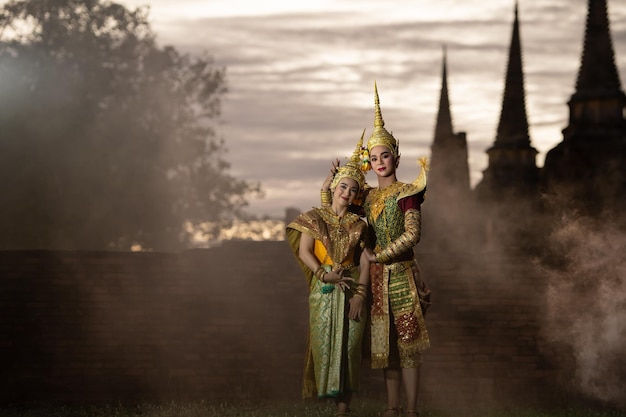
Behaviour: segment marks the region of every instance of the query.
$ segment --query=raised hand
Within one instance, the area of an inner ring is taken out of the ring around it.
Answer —
[[[335,174],[340,165],[340,161],[337,157],[335,160],[331,161],[331,168],[328,175],[325,179],[322,186],[321,190],[326,191],[330,189],[330,185]]]

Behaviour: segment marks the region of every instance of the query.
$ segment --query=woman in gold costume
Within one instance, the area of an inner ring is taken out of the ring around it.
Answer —
[[[421,207],[426,187],[426,161],[421,159],[422,173],[413,183],[404,183],[397,180],[396,173],[400,157],[397,140],[385,129],[380,107],[377,89],[375,84],[375,118],[374,129],[363,152],[363,163],[377,174],[378,188],[367,188],[363,208],[374,237],[373,252],[367,248],[364,252],[371,263],[370,276],[372,297],[370,314],[371,326],[371,368],[383,368],[387,397],[387,408],[382,416],[389,417],[401,415],[400,391],[403,384],[406,396],[406,416],[413,417],[418,415],[417,406],[420,377],[421,354],[430,344],[418,291],[427,291],[419,276],[419,269],[414,257],[413,247],[419,242],[421,230]]]
[[[362,137],[349,163],[333,171],[327,182],[332,190],[332,197],[320,208],[315,208],[299,216],[287,226],[287,236],[289,244],[303,271],[309,287],[309,341],[306,354],[303,387],[303,397],[334,398],[337,408],[337,416],[349,416],[352,393],[358,390],[362,342],[367,313],[365,307],[369,281],[369,263],[363,254],[364,242],[368,225],[349,209],[363,189],[365,178],[360,168],[359,153],[363,139]],[[358,267],[362,260],[364,268]]]

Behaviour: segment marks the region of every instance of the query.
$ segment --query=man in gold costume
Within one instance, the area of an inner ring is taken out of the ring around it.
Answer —
[[[378,187],[372,188],[366,187],[366,194],[363,206],[368,223],[374,237],[373,251],[366,249],[365,254],[371,263],[370,276],[372,298],[370,314],[371,324],[371,368],[383,368],[387,397],[387,408],[382,416],[391,417],[400,415],[400,389],[404,385],[406,397],[406,416],[413,417],[418,415],[417,406],[420,378],[421,352],[431,346],[420,301],[420,292],[427,290],[421,280],[417,263],[414,258],[413,248],[420,241],[421,225],[421,208],[426,188],[426,161],[421,159],[422,172],[413,183],[404,183],[397,180],[396,173],[400,157],[398,142],[384,127],[377,89],[375,84],[375,116],[374,129],[362,154],[363,169],[371,168],[377,175]]]
[[[315,208],[299,216],[287,226],[287,239],[307,280],[309,291],[309,341],[306,354],[303,388],[303,397],[334,398],[337,408],[337,416],[349,416],[352,393],[358,390],[362,351],[362,342],[367,313],[365,300],[368,292],[369,276],[369,263],[363,254],[364,242],[367,232],[367,224],[349,209],[364,188],[365,178],[360,168],[359,152],[363,141],[362,137],[349,163],[333,171],[327,180],[332,190],[332,197],[320,208]],[[363,268],[359,267],[362,260]]]

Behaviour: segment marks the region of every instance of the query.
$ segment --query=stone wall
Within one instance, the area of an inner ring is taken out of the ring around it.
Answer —
[[[203,399],[209,401],[275,399],[298,399],[307,329],[306,285],[286,242],[229,242],[215,248],[176,253],[159,253],[12,251],[0,252],[0,399],[4,403],[39,401],[100,402],[129,402],[160,399]],[[550,351],[541,338],[542,281],[527,260],[506,258],[486,253],[452,257],[443,253],[418,253],[426,282],[432,287],[434,304],[426,316],[433,347],[424,355],[422,401],[433,406],[444,406],[517,401],[542,403],[549,400],[545,395],[560,392],[562,373],[552,365]],[[363,369],[363,393],[383,396],[382,372]]]

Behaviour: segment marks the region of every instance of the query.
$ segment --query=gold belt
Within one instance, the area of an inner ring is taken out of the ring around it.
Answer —
[[[412,267],[414,263],[413,259],[412,261],[407,261],[395,262],[386,266],[389,268],[390,272],[394,273],[401,272]]]

